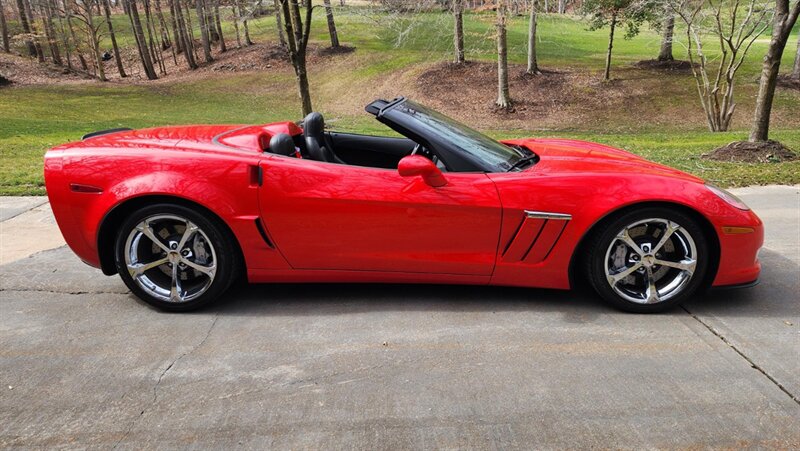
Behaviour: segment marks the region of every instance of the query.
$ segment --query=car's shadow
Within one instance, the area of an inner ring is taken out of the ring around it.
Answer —
[[[235,287],[218,302],[202,312],[216,312],[228,315],[290,315],[294,316],[328,314],[339,314],[384,311],[452,311],[475,312],[517,311],[562,312],[568,321],[586,322],[603,313],[616,312],[584,287],[571,291],[502,287],[452,285],[380,284],[242,284]],[[785,317],[799,314],[800,265],[776,252],[764,249],[761,253],[763,269],[760,285],[752,288],[736,290],[714,290],[697,296],[685,304],[687,309],[722,316],[774,316]],[[680,306],[667,314],[686,314]]]

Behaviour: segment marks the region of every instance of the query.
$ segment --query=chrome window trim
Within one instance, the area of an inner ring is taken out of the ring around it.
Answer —
[[[569,214],[548,212],[534,211],[525,210],[526,218],[539,219],[543,219],[564,220],[568,221],[572,219],[572,216]]]

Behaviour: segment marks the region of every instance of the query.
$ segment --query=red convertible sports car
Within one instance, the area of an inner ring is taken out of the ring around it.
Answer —
[[[691,175],[600,144],[564,139],[518,139],[498,142],[416,102],[403,98],[372,101],[365,110],[404,138],[326,132],[321,114],[311,112],[298,127],[293,121],[251,126],[227,125],[105,130],[48,151],[45,157],[46,188],[60,229],[70,247],[82,260],[109,275],[118,274],[137,297],[163,310],[187,311],[217,300],[240,275],[252,282],[371,282],[473,284],[561,289],[589,286],[614,306],[633,312],[662,311],[709,287],[753,285],[761,272],[757,254],[763,242],[763,222],[736,197]]]

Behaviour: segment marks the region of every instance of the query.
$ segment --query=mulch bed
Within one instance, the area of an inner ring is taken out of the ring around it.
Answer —
[[[779,142],[771,140],[763,142],[757,142],[741,141],[729,143],[728,145],[718,148],[702,156],[707,159],[728,162],[761,163],[776,163],[786,161],[791,161],[797,159],[797,155],[791,150]]]
[[[689,61],[675,60],[662,61],[658,60],[642,60],[633,64],[633,66],[640,69],[665,71],[686,72],[691,72],[691,64]]]
[[[782,88],[792,89],[800,91],[800,79],[795,79],[791,78],[787,75],[780,75],[777,80],[777,85]]]

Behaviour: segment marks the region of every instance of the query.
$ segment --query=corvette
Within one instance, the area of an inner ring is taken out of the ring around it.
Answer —
[[[252,282],[356,282],[473,284],[561,289],[588,287],[617,308],[635,312],[655,312],[670,308],[711,287],[747,286],[756,283],[761,269],[757,254],[763,242],[763,223],[741,200],[701,179],[606,145],[566,139],[518,139],[497,141],[407,98],[372,101],[365,110],[402,137],[371,136],[327,131],[320,113],[310,113],[301,123],[280,122],[263,125],[218,125],[105,130],[84,136],[81,141],[55,147],[45,154],[45,183],[55,217],[68,245],[83,261],[108,275],[119,274],[132,293],[163,311],[188,311],[216,301],[241,276]]]

